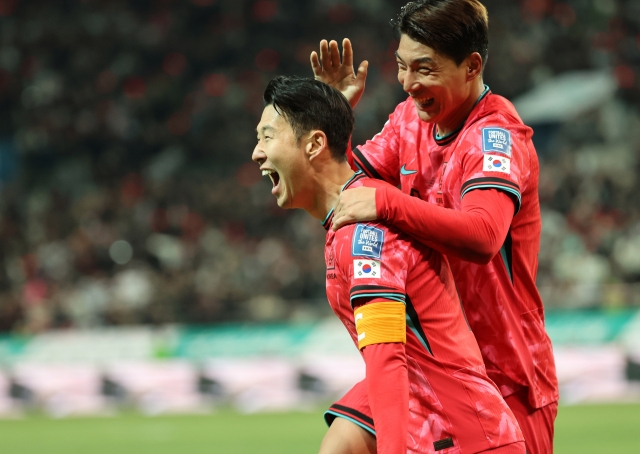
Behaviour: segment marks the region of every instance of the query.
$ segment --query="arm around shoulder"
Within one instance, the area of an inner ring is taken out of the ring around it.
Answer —
[[[376,190],[376,211],[379,219],[388,222],[422,243],[446,255],[454,256],[462,260],[483,264],[488,263],[500,250],[508,233],[511,222],[515,212],[515,205],[510,196],[504,192],[496,189],[470,191],[463,199],[460,211],[434,205],[403,193],[395,188],[385,187]]]

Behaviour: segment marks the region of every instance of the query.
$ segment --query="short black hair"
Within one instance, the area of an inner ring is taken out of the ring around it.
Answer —
[[[314,129],[322,130],[327,137],[329,148],[332,156],[336,161],[341,162],[346,160],[346,152],[354,127],[355,121],[352,109],[345,97],[336,89],[320,81],[310,78],[279,76],[270,81],[265,90],[263,97],[265,106],[273,105],[276,111],[285,118],[292,128],[298,141],[306,133]]]
[[[488,14],[486,8],[477,0],[423,0],[410,2],[402,8],[398,18],[391,21],[397,40],[403,33],[412,39],[434,49],[438,52],[447,56],[459,65],[470,55],[475,52],[479,53],[482,58],[484,69],[488,56]]]

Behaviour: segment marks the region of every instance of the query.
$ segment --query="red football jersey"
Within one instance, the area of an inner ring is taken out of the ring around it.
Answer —
[[[478,345],[465,319],[447,260],[443,255],[411,238],[398,230],[378,223],[349,225],[334,232],[329,228],[326,239],[325,256],[327,267],[327,295],[330,305],[347,329],[357,348],[358,340],[354,319],[354,308],[361,301],[389,300],[403,302],[406,307],[407,338],[405,348],[407,359],[409,390],[408,453],[474,453],[521,441],[522,435],[513,414],[504,401],[496,385],[488,378]],[[359,172],[344,188],[363,186],[378,187],[386,183],[367,178]],[[324,224],[327,229],[331,224],[331,212]]]
[[[437,137],[435,124],[423,122],[418,116],[412,98],[398,105],[381,132],[365,144],[352,150],[354,160],[369,176],[386,180],[406,193],[446,208],[460,210],[462,198],[473,189],[494,188],[512,195],[517,211],[502,249],[486,266],[448,257],[467,318],[480,346],[489,376],[499,387],[504,397],[510,395],[525,387],[529,388],[529,401],[536,409],[558,400],[557,378],[551,343],[544,326],[544,308],[535,283],[537,271],[541,221],[538,194],[539,163],[531,140],[532,130],[523,124],[512,104],[502,97],[492,94],[487,88],[462,127],[445,137]]]

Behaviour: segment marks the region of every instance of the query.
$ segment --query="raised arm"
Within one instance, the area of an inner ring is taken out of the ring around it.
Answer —
[[[361,63],[356,74],[354,70],[353,61],[353,51],[351,43],[349,39],[345,38],[342,44],[343,47],[342,58],[336,41],[321,40],[320,45],[320,55],[314,51],[310,55],[311,66],[316,79],[326,83],[339,90],[349,102],[352,108],[356,106],[364,92],[368,66],[368,62],[366,60]]]

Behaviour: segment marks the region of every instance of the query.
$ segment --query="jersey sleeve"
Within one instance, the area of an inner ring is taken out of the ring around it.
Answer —
[[[378,306],[381,301],[390,302],[396,306],[400,303],[405,304],[405,285],[408,269],[413,263],[408,241],[401,238],[393,231],[378,223],[357,224],[353,227],[338,230],[337,235],[343,235],[342,241],[345,246],[338,255],[339,267],[347,273],[347,282],[350,287],[350,300],[353,308],[359,307],[356,313]],[[407,453],[407,436],[409,412],[409,389],[407,359],[404,342],[390,341],[375,342],[361,348],[365,360],[368,397],[376,427],[377,453]],[[356,326],[368,317],[368,313],[359,321],[355,316]],[[358,340],[365,338],[365,333],[359,332]],[[406,329],[404,323],[404,315],[402,314],[402,330]]]
[[[525,189],[530,173],[530,154],[533,149],[531,143],[531,129],[521,124],[517,124],[498,116],[493,115],[482,120],[469,129],[463,138],[460,149],[464,150],[464,154],[461,159],[462,173],[461,199],[472,190],[493,188],[505,192],[511,196],[515,203],[517,213],[520,208],[522,198],[521,193]]]
[[[466,261],[477,263],[488,263],[502,247],[510,226],[514,213],[514,206],[510,204],[509,196],[505,193],[494,189],[468,194],[462,202],[460,211],[438,206],[407,194],[387,185],[378,187],[375,195],[378,218],[387,221],[421,243],[448,256],[453,256]]]
[[[403,113],[403,104],[402,102],[389,117],[382,130],[371,139],[366,141],[365,144],[354,147],[352,151],[353,162],[369,177],[386,181],[396,186],[400,183],[399,179],[400,163],[399,156],[400,150],[399,127],[399,123]]]
[[[369,402],[375,423],[377,443],[377,452],[381,454],[395,454],[407,452],[407,442],[409,403],[409,393],[408,370],[405,347],[400,343],[370,345],[364,349],[363,354],[365,359]]]
[[[344,244],[350,246],[344,248],[342,253],[338,255],[339,265],[346,275],[346,279],[350,287],[350,301],[353,308],[373,300],[384,300],[405,303],[405,292],[408,267],[412,257],[408,241],[399,237],[397,233],[378,223],[356,224],[351,228],[338,230],[337,234],[345,235]]]

